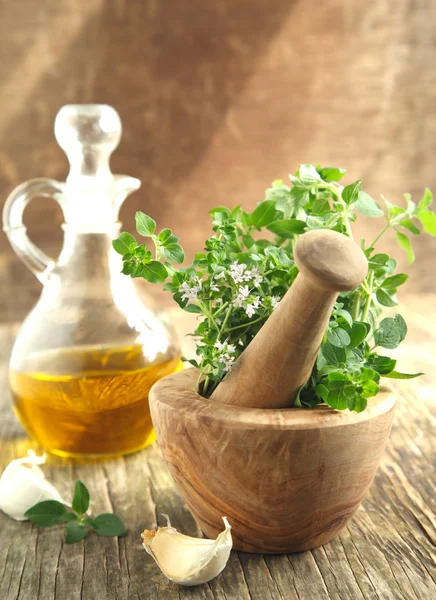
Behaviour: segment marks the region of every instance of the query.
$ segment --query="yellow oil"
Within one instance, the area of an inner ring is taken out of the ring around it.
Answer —
[[[148,401],[149,390],[157,380],[181,368],[180,357],[162,357],[162,361],[149,364],[144,358],[141,346],[121,348],[103,348],[75,349],[54,353],[37,354],[26,373],[10,370],[10,384],[16,412],[29,435],[50,452],[64,456],[116,456],[136,451],[152,443],[155,439],[151,419]]]

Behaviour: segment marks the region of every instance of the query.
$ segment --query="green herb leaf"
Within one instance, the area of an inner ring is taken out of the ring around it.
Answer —
[[[348,345],[349,347],[354,348],[358,347],[364,340],[369,333],[368,329],[370,329],[366,323],[356,321],[352,325],[351,329],[349,332],[350,341]]]
[[[393,297],[392,293],[389,293],[383,289],[379,288],[376,293],[376,297],[379,303],[387,307],[392,307],[397,305],[396,299]]]
[[[126,535],[126,529],[120,518],[113,514],[102,514],[94,519],[94,527],[97,534],[101,536],[115,536],[117,537]]]
[[[66,537],[65,542],[68,544],[72,544],[80,541],[86,537],[86,530],[84,526],[80,524],[76,521],[72,521],[67,523],[66,528]]]
[[[420,235],[421,232],[420,232],[419,228],[415,225],[411,219],[405,219],[400,222],[400,226],[406,229],[412,233],[414,235]]]
[[[65,506],[60,502],[53,500],[47,500],[36,504],[25,512],[25,517],[35,524],[44,527],[50,527],[63,521],[67,511]]]
[[[126,232],[122,232],[118,239],[112,241],[112,245],[116,252],[124,256],[124,255],[128,253],[131,245],[135,244],[136,246],[136,241],[134,237],[130,234]]]
[[[258,205],[251,215],[252,224],[258,229],[267,226],[271,223],[279,219],[283,216],[283,212],[276,210],[276,204],[274,200],[267,200],[269,201],[264,201],[259,204]]]
[[[178,244],[169,244],[169,245],[161,247],[160,252],[163,258],[172,262],[179,264],[184,261],[185,255],[182,246]]]
[[[344,329],[337,327],[337,328],[329,330],[327,333],[328,342],[334,346],[341,348],[347,347],[350,343],[350,337]]]
[[[162,283],[168,276],[168,272],[165,266],[161,263],[157,261],[153,260],[147,264],[143,266],[142,273],[142,277],[148,281],[154,283]]]
[[[409,263],[413,263],[415,258],[411,243],[409,238],[404,234],[398,231],[397,230],[396,237],[398,242],[401,247],[406,251]]]
[[[365,192],[360,191],[358,195],[358,199],[356,203],[356,208],[360,213],[370,217],[380,217],[385,215],[383,211],[374,199]]]
[[[165,228],[158,234],[157,238],[160,244],[163,245],[167,242],[172,235],[172,232],[169,228]]]
[[[346,170],[339,168],[325,167],[327,168],[319,168],[318,172],[323,180],[327,182],[338,181],[342,179],[346,173]]]
[[[74,495],[72,505],[73,510],[80,515],[84,514],[88,510],[90,497],[89,493],[85,485],[79,480],[78,480],[75,485]]]
[[[346,358],[345,349],[338,347],[336,347],[328,342],[327,342],[321,346],[319,358],[322,359],[318,362],[318,368],[322,368],[326,365],[330,365],[337,366],[341,363],[345,362]]]
[[[305,231],[306,223],[302,221],[295,219],[288,219],[286,220],[280,220],[270,223],[267,227],[268,230],[286,239],[292,239],[296,234],[300,234]]]
[[[382,375],[386,375],[386,374],[391,372],[395,367],[396,361],[388,357],[380,356],[374,354],[369,357],[367,364],[366,365],[375,370]]]
[[[399,372],[393,370],[388,373],[382,375],[385,377],[395,379],[411,379],[415,378],[424,374],[424,373],[421,372],[412,374],[408,374]]]
[[[366,409],[367,405],[367,400],[363,395],[356,393],[354,395],[349,398],[347,398],[347,406],[349,410],[357,412],[361,412]]]
[[[406,282],[408,278],[407,274],[401,273],[403,274],[397,274],[386,279],[385,279],[381,285],[382,288],[387,289],[394,289],[402,285]]]
[[[436,214],[430,211],[426,211],[424,212],[420,212],[416,215],[422,224],[425,232],[433,236],[436,236]]]
[[[417,210],[418,213],[427,210],[430,205],[432,204],[433,200],[432,192],[427,188],[426,188],[423,196],[420,201],[418,205]]]
[[[360,193],[362,188],[360,179],[352,184],[345,187],[342,191],[342,198],[347,205],[349,206],[357,202]]]
[[[386,318],[381,321],[379,328],[374,335],[374,339],[377,346],[379,346],[390,349],[396,348],[405,337],[407,332],[407,327],[405,321],[398,313],[395,318],[389,317]]]
[[[156,227],[156,222],[150,217],[142,212],[138,211],[135,216],[136,224],[136,228],[139,234],[145,237],[150,237],[154,234]]]
[[[299,168],[299,179],[305,184],[310,186],[314,184],[320,182],[321,178],[318,172],[313,164],[301,164]]]

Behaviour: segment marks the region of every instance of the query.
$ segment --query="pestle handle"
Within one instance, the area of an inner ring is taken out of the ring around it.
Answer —
[[[276,309],[253,340],[241,355],[231,371],[222,381],[211,396],[212,400],[223,403],[255,408],[279,408],[292,406],[300,388],[309,379],[322,339],[339,292],[354,290],[366,276],[368,268],[366,257],[358,245],[348,237],[330,230],[315,230],[301,235],[294,248],[294,261],[300,272]]]

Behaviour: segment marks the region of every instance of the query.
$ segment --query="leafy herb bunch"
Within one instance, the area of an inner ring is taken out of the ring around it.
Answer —
[[[157,283],[168,281],[164,286],[183,310],[200,315],[199,324],[193,335],[197,341],[196,358],[188,361],[199,370],[197,388],[204,396],[209,396],[262,326],[293,282],[298,272],[293,260],[293,249],[298,236],[313,229],[331,229],[353,238],[351,225],[360,213],[384,221],[378,233],[370,243],[360,240],[369,264],[368,276],[355,291],[341,293],[333,310],[310,380],[300,389],[296,406],[313,407],[323,402],[336,409],[365,410],[368,398],[378,394],[381,376],[401,379],[419,376],[395,371],[396,360],[377,352],[380,348],[395,349],[405,337],[408,329],[400,314],[379,320],[383,307],[397,306],[396,290],[407,281],[407,274],[395,272],[398,264],[392,257],[376,251],[376,244],[389,230],[394,230],[399,244],[406,252],[410,263],[414,260],[411,237],[421,233],[420,224],[424,232],[436,236],[436,214],[430,210],[433,195],[427,188],[418,205],[405,193],[406,207],[397,206],[383,198],[385,210],[363,190],[360,180],[344,187],[339,183],[346,170],[302,164],[295,175],[290,175],[290,187],[277,179],[267,191],[265,198],[250,214],[238,206],[232,209],[219,207],[211,211],[213,234],[205,243],[204,251],[197,253],[190,266],[177,269],[174,265],[183,263],[184,253],[177,237],[167,228],[156,234],[156,221],[139,211],[136,216],[137,233],[155,243],[154,257],[145,244],[138,244],[132,235],[123,232],[113,243],[115,250],[123,256],[123,273]],[[274,240],[261,238],[265,230],[274,234]]]

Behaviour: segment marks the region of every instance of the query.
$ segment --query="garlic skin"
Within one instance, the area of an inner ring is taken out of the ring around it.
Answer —
[[[167,515],[163,515],[167,521],[167,527],[160,527],[156,530],[145,530],[142,535],[144,548],[153,558],[166,577],[176,583],[185,586],[199,585],[208,582],[219,574],[225,567],[229,558],[232,545],[231,527],[226,517],[222,517],[226,528],[218,536],[216,540],[195,538],[179,533],[171,524]]]
[[[27,520],[25,516],[25,512],[37,503],[46,500],[56,500],[66,505],[56,488],[46,480],[43,472],[38,465],[44,464],[46,460],[46,455],[38,456],[30,450],[27,457],[14,460],[5,468],[0,478],[0,510],[13,519],[20,521]]]

